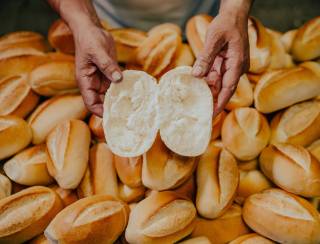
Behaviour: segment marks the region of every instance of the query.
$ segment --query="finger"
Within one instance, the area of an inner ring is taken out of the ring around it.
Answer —
[[[97,66],[99,69],[110,81],[115,82],[121,81],[122,77],[122,74],[120,69],[116,61],[109,57],[109,55],[105,52],[103,51],[99,53],[96,53],[92,60]]]
[[[95,91],[96,90],[92,90],[88,89],[90,90],[83,90],[82,94],[85,104],[89,110],[90,111],[96,115],[100,117],[104,116],[103,115],[103,102],[101,99],[100,94]]]
[[[219,93],[221,88],[222,78],[222,67],[223,59],[222,57],[218,55],[215,59],[213,64],[208,75],[207,74],[206,80],[207,82],[210,86],[213,96],[216,98]]]

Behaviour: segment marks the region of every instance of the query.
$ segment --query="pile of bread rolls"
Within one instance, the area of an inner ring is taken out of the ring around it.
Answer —
[[[74,45],[71,31],[62,20],[58,20],[49,28],[48,41],[42,35],[32,32],[15,32],[0,37],[0,243],[152,243],[166,244],[175,243],[193,244],[248,243],[320,243],[320,17],[312,19],[299,28],[282,33],[267,28],[258,20],[252,17],[248,23],[250,50],[250,71],[241,77],[236,91],[224,111],[213,119],[209,145],[203,154],[196,156],[183,156],[169,149],[158,134],[150,144],[151,148],[138,157],[122,157],[113,153],[107,145],[101,118],[90,114],[84,105],[75,80]],[[156,26],[147,32],[134,29],[115,29],[102,22],[115,39],[119,64],[125,69],[141,70],[158,80],[169,71],[179,66],[192,66],[196,56],[203,46],[208,25],[213,18],[206,15],[198,15],[191,18],[186,25],[187,43],[183,42],[182,31],[178,26],[168,23]]]

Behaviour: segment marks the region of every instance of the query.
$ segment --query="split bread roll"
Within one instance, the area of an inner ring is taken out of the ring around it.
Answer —
[[[320,139],[319,139],[315,141],[309,146],[308,147],[307,149],[313,154],[313,156],[317,158],[320,163]]]
[[[229,113],[224,121],[222,128],[221,136],[223,144],[237,159],[242,160],[250,160],[256,158],[267,144],[269,140],[270,134],[270,129],[266,118],[255,109],[253,108],[237,108]]]
[[[142,186],[142,180],[141,176],[142,172],[142,156],[129,158],[122,157],[115,155],[114,156],[114,163],[116,170],[118,176],[121,182],[126,185],[133,188],[137,187]]]
[[[89,120],[89,122],[88,124],[90,129],[92,133],[96,138],[99,141],[105,141],[105,137],[103,129],[103,125],[102,118],[99,117],[93,114],[92,114]]]
[[[73,54],[75,53],[75,49],[73,36],[71,31],[69,27],[62,19],[57,19],[50,27],[48,33],[48,39],[51,46],[57,50],[62,52],[64,53]]]
[[[299,66],[292,68],[269,72],[263,75],[257,84],[254,91],[254,103],[257,110],[264,113],[270,113],[290,106],[296,103],[313,98],[320,94],[320,64],[313,62],[305,62]]]
[[[320,137],[320,101],[309,101],[293,105],[284,111],[280,112],[272,119],[271,126],[271,135],[270,142],[273,143],[281,142],[282,143],[289,143],[303,146],[307,146]]]
[[[16,115],[23,118],[27,116],[37,105],[39,100],[39,96],[32,91],[30,86],[28,82],[27,75],[22,74],[22,75],[13,76],[9,76],[4,78],[0,80],[0,115]]]
[[[179,244],[212,244],[208,238],[204,236],[199,236],[201,237],[196,237],[188,239],[184,241],[179,242]]]
[[[7,197],[11,195],[12,187],[11,181],[4,175],[0,173],[0,200]]]
[[[90,131],[87,125],[83,121],[77,120],[71,120],[60,124],[49,134],[46,141],[49,158],[47,165],[50,175],[55,178],[59,186],[65,189],[75,189],[79,184],[84,174],[88,164],[90,140]]]
[[[87,116],[88,112],[85,106],[81,95],[62,95],[47,100],[38,106],[28,119],[28,122],[32,129],[33,135],[33,144],[39,144],[45,141],[47,136],[58,124],[62,123],[71,119],[83,119]]]
[[[261,193],[255,194],[249,197],[245,202],[243,210],[243,217],[245,221],[251,229],[260,234],[277,242],[284,243],[320,243],[320,216],[316,209],[306,200],[295,195],[291,194],[279,189],[268,189]]]
[[[212,142],[208,147],[207,150],[200,158],[197,169],[197,185],[196,206],[199,214],[204,217],[212,219],[221,216],[231,205],[235,196],[238,187],[239,177],[239,172],[237,166],[237,162],[233,156],[226,149],[215,147]]]
[[[0,116],[0,160],[11,156],[28,146],[32,139],[32,132],[30,126],[22,119],[18,117],[9,115],[11,116]]]
[[[307,197],[313,197],[320,196],[320,162],[306,149],[300,146],[288,144],[279,143],[274,145],[270,145],[263,150],[259,158],[261,171],[277,185],[283,189],[290,192]]]
[[[305,61],[314,59],[320,57],[320,16],[317,17],[312,19],[307,22],[302,26],[299,28],[293,41],[292,48],[291,50],[294,58],[299,61]]]
[[[4,164],[4,170],[7,176],[13,181],[19,184],[31,186],[36,185],[48,185],[53,182],[53,178],[49,174],[47,167],[47,164],[49,160],[47,150],[45,145],[41,144],[24,150],[16,155]]]
[[[54,218],[45,231],[45,236],[49,239],[50,243],[114,243],[124,230],[127,224],[129,212],[130,211],[128,205],[117,199],[107,195],[96,195],[98,196],[93,196],[82,199],[66,207]]]
[[[247,234],[239,237],[229,243],[230,244],[273,244],[274,242],[262,236],[255,233],[250,233],[252,234]]]
[[[0,243],[22,243],[33,238],[42,233],[50,222],[62,208],[62,204],[58,195],[52,190],[46,187],[36,186],[21,191],[6,198],[0,200]]]

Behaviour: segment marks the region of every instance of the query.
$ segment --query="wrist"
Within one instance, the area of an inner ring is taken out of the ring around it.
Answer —
[[[248,19],[251,6],[252,0],[221,0],[219,12],[219,15],[226,16],[232,20],[243,21],[247,22],[247,18]]]

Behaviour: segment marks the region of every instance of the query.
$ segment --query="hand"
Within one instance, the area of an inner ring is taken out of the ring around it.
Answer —
[[[247,29],[247,18],[242,18],[232,17],[227,14],[222,15],[220,14],[209,25],[207,32],[203,50],[197,58],[193,68],[193,75],[197,77],[204,77],[210,86],[214,99],[214,117],[218,115],[224,108],[232,96],[236,89],[240,76],[249,69],[249,47]]]

